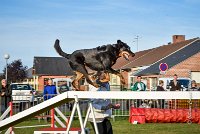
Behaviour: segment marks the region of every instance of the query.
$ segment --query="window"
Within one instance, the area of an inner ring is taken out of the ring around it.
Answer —
[[[149,78],[150,82],[150,88],[151,90],[155,90],[158,84],[157,83],[157,78]]]
[[[112,80],[113,85],[116,85],[117,84],[117,80],[118,79],[114,78]]]

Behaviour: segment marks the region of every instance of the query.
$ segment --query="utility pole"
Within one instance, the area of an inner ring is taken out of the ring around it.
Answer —
[[[137,51],[138,53],[138,44],[139,36],[137,35],[135,39],[136,39]]]

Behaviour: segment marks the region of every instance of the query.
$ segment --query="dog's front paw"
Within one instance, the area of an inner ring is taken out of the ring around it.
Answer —
[[[72,84],[76,91],[79,91],[79,83],[77,81],[73,81]]]

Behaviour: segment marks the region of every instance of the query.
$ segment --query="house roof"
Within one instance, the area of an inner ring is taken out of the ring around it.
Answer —
[[[176,51],[170,55],[156,62],[149,67],[141,71],[134,75],[138,76],[136,75],[146,75],[159,74],[160,72],[159,65],[162,63],[167,63],[168,67],[169,68],[170,68],[178,64],[192,56],[200,52],[200,40],[199,38],[195,40],[194,39],[191,41],[194,41],[187,44],[189,45],[186,45],[181,49],[177,51]]]
[[[33,62],[34,74],[37,75],[56,75],[60,76],[67,75],[67,76],[74,75],[73,71],[69,65],[69,64],[66,58],[60,57],[34,57],[34,64]]]
[[[26,70],[27,78],[32,78],[33,77],[32,72],[33,74],[33,67],[30,68]]]
[[[123,65],[123,69],[136,67],[147,66],[148,66],[163,58],[180,49],[192,42],[196,40],[198,38],[193,38],[195,39],[192,39],[180,42],[167,45],[165,45],[152,49],[146,53],[135,60],[132,61],[124,66]]]

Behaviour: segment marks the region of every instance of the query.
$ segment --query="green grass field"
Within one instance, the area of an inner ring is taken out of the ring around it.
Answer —
[[[128,118],[121,118],[119,117],[113,122],[111,119],[112,123],[114,134],[199,134],[200,132],[200,125],[198,124],[177,123],[154,123],[138,124],[134,125],[129,123],[128,120]],[[25,121],[15,126],[15,127],[24,126],[38,125],[49,124],[50,122],[47,123],[47,122],[43,120],[39,123],[37,119],[30,119],[32,120]],[[16,128],[18,129],[14,129],[15,134],[33,134],[34,130],[37,130],[41,128]],[[73,123],[73,127],[79,127],[79,122],[76,118]],[[94,134],[93,129],[92,131],[91,126],[89,122],[87,125],[90,129],[91,130],[91,134]]]

